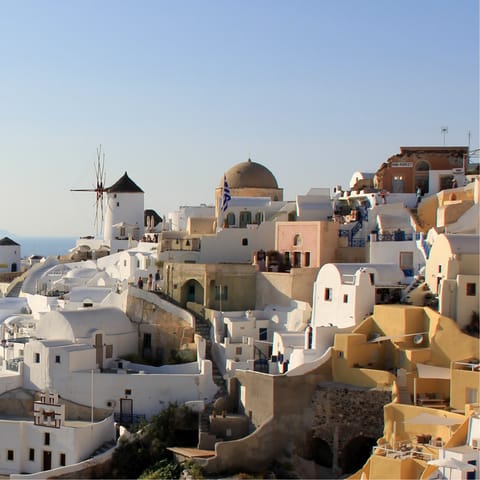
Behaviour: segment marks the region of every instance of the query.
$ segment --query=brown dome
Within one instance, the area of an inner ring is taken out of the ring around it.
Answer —
[[[237,164],[228,170],[225,175],[230,188],[255,188],[278,189],[277,181],[271,171],[259,163],[253,162],[249,159],[248,161]],[[223,186],[223,177],[220,184],[220,186]]]

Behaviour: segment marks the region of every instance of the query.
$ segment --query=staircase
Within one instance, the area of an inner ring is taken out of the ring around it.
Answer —
[[[411,399],[407,386],[398,386],[398,399],[399,403],[404,404],[412,404]]]
[[[205,339],[206,343],[206,358],[212,361],[212,375],[214,383],[217,385],[218,389],[212,402],[206,405],[205,408],[200,417],[199,428],[199,433],[208,433],[210,429],[210,416],[213,412],[215,400],[219,398],[227,395],[226,383],[221,373],[212,356],[212,343],[210,334],[211,324],[201,316],[194,312],[190,312],[195,316],[195,333]]]
[[[163,293],[156,292],[161,298],[180,307],[185,309],[195,317],[195,333],[203,338],[206,343],[206,359],[210,360],[212,364],[212,378],[218,389],[213,399],[213,401],[206,405],[204,411],[201,413],[199,423],[199,433],[208,433],[210,429],[210,416],[213,411],[215,401],[219,398],[228,396],[225,380],[221,372],[212,356],[212,351],[211,328],[210,322],[196,312],[185,308]]]

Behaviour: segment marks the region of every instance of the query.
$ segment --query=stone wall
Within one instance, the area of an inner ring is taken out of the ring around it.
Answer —
[[[383,407],[392,401],[392,392],[373,389],[363,389],[349,385],[335,384],[319,384],[312,398],[313,419],[312,426],[312,436],[315,441],[320,440],[328,444],[333,455],[333,468],[337,471],[345,471],[348,462],[349,450],[355,443],[365,440],[374,442],[383,435],[384,423]]]
[[[190,346],[195,350],[194,343],[194,326],[173,311],[171,312],[164,309],[159,305],[154,304],[147,298],[136,297],[129,295],[127,302],[126,314],[137,327],[138,335],[138,352],[141,357],[146,359],[150,359],[160,364],[167,363],[180,349]],[[151,342],[150,348],[144,348],[144,338],[145,334],[150,334]]]

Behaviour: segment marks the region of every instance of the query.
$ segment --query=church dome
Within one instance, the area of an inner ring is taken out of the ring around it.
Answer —
[[[238,189],[241,188],[255,188],[278,189],[278,185],[276,179],[269,169],[258,163],[252,162],[250,158],[248,161],[237,164],[228,170],[225,175],[230,188]],[[220,184],[220,186],[223,186],[223,177]]]

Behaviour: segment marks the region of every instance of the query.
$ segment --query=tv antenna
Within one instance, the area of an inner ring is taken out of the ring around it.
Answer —
[[[102,229],[104,217],[104,199],[103,195],[106,190],[106,184],[105,159],[105,155],[102,151],[101,143],[97,149],[97,158],[94,164],[95,172],[95,184],[94,188],[84,189],[72,189],[69,191],[84,192],[96,192],[95,209],[95,227],[97,235]]]
[[[443,145],[445,146],[446,139],[446,135],[448,132],[448,126],[442,126],[441,129],[441,133],[443,136]]]

